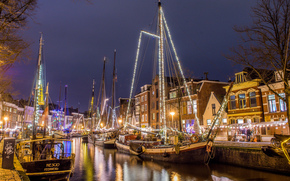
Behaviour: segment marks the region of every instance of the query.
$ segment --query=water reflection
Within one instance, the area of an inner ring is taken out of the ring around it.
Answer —
[[[134,180],[143,181],[183,181],[192,180],[196,181],[213,180],[221,180],[225,181],[236,180],[290,180],[289,176],[280,175],[237,167],[218,164],[211,164],[209,168],[206,165],[186,164],[156,163],[158,162],[145,161],[136,156],[131,156],[117,152],[117,150],[110,150],[84,143],[81,142],[81,139],[76,138],[71,146],[76,155],[75,162],[75,172],[73,176],[70,180],[74,181],[89,180],[87,181],[94,180],[108,181],[112,180],[121,181],[123,180],[128,181],[136,181]]]

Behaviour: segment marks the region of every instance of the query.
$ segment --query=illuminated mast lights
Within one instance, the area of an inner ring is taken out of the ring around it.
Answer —
[[[144,34],[149,35],[154,37],[159,38],[159,36],[145,31],[141,31],[139,36],[138,43],[137,51],[135,61],[134,69],[133,74],[133,78],[132,80],[130,92],[128,105],[127,110],[126,116],[124,124],[125,128],[127,124],[127,123],[130,106],[133,92],[133,88],[134,88],[136,72],[137,68],[139,55],[141,43],[143,33]]]
[[[34,103],[34,112],[33,129],[33,139],[35,139],[35,132],[36,124],[38,124],[39,116],[40,105],[44,105],[43,94],[43,86],[42,88],[43,81],[42,83],[43,75],[43,69],[42,52],[43,41],[42,32],[41,35],[39,45],[39,54],[38,58],[37,77],[35,88]]]
[[[165,143],[167,139],[166,116],[165,105],[165,94],[164,75],[164,45],[163,47],[164,41],[163,28],[162,13],[162,9],[160,0],[159,0],[158,4],[159,10],[159,31],[160,35],[159,44],[159,84],[160,102],[160,121],[163,123],[164,127]]]

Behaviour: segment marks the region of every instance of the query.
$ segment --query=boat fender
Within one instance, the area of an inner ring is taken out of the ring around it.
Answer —
[[[178,154],[179,154],[180,150],[180,145],[176,144],[178,145],[175,145],[175,153]]]
[[[206,146],[206,152],[210,153],[212,151],[213,141],[209,140]]]
[[[161,155],[164,157],[169,157],[170,156],[166,151]]]
[[[195,143],[199,141],[198,135],[195,134],[191,136],[190,141],[193,143]]]

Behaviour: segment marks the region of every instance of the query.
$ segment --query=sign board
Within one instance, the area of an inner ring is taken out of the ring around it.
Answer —
[[[15,146],[15,138],[5,138],[4,141],[3,151],[2,158],[2,168],[5,169],[13,169],[14,167],[13,162],[14,158]]]

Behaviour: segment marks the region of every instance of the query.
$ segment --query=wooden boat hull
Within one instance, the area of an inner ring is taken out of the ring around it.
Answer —
[[[111,140],[106,141],[102,144],[104,144],[104,148],[107,149],[116,149],[115,144],[116,139],[113,139]]]
[[[40,160],[28,162],[21,162],[21,164],[28,177],[33,180],[42,179],[62,179],[69,178],[72,173],[73,173],[74,161],[73,159],[59,159],[53,160]]]
[[[154,160],[158,161],[162,161],[176,163],[203,163],[206,149],[206,142],[200,142],[198,143],[194,143],[186,146],[182,146],[178,148],[174,147],[160,148],[149,148],[145,150],[142,154],[138,154],[144,159],[155,161]],[[135,153],[130,149],[130,146],[126,145],[123,144],[116,141],[116,146],[119,152],[129,154],[139,155]]]
[[[104,141],[102,140],[98,140],[95,136],[94,134],[90,134],[89,136],[88,134],[88,143],[92,144],[96,146],[100,146],[103,147],[104,145]]]
[[[88,143],[88,136],[83,136],[82,139],[82,143]]]

